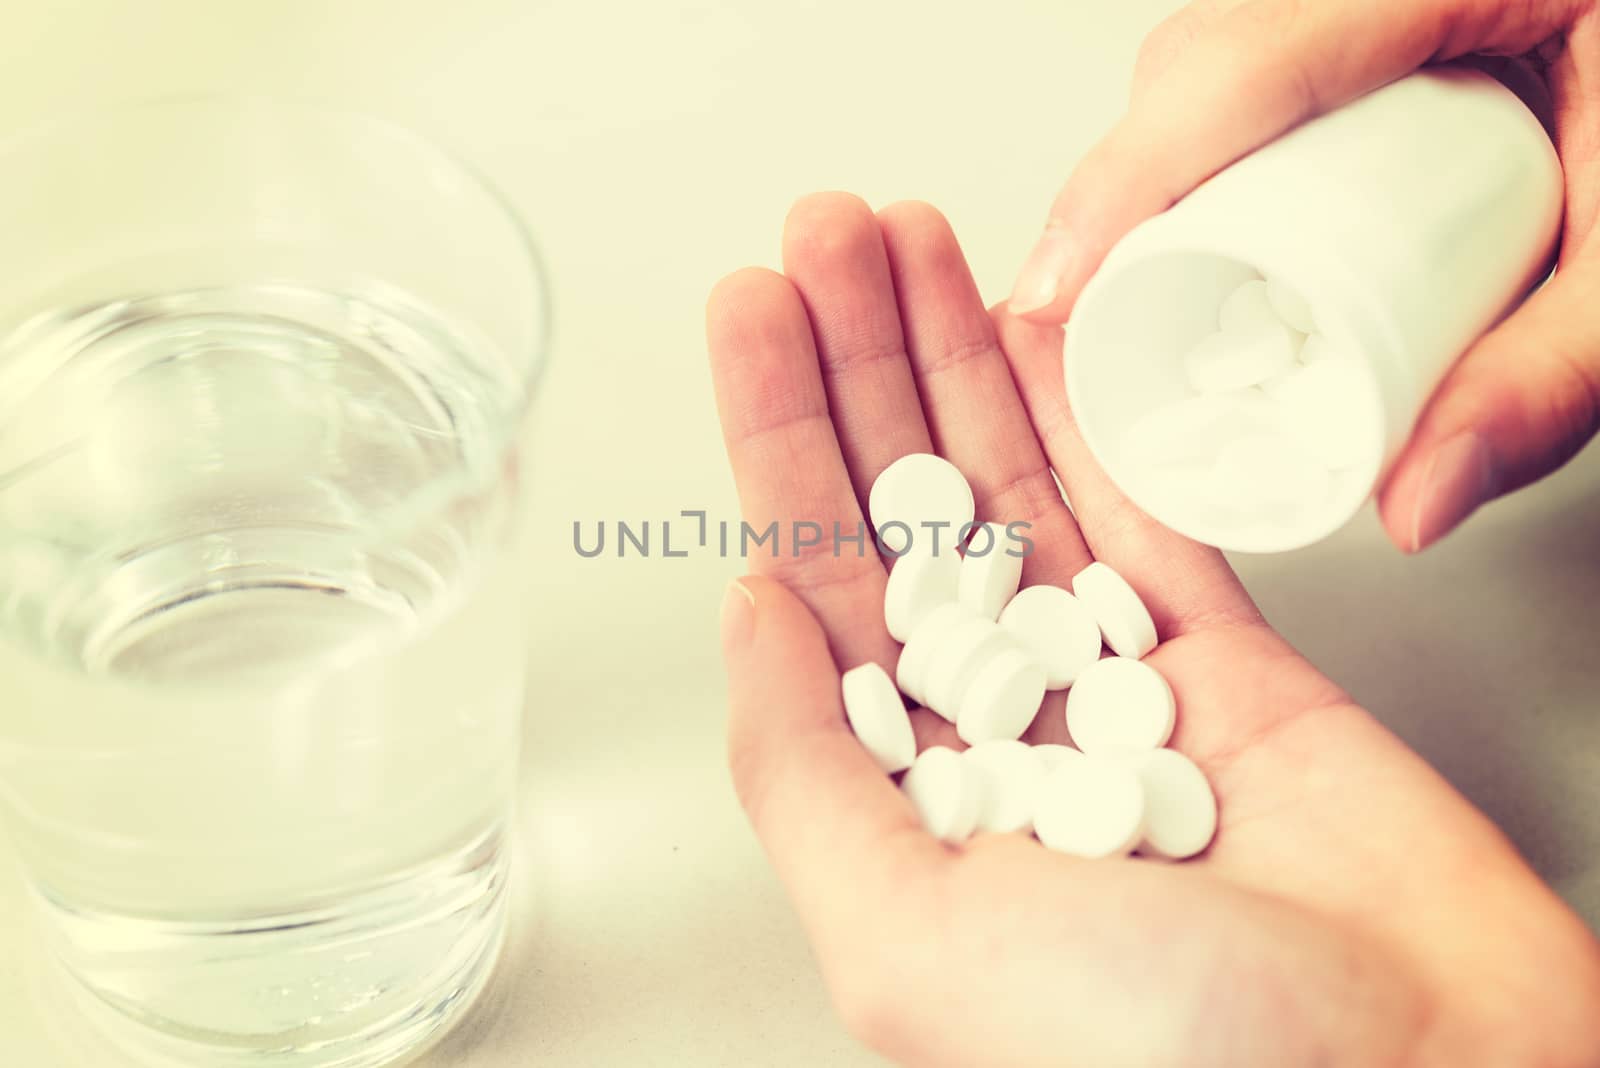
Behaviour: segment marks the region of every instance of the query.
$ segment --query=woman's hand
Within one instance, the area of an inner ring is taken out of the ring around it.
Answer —
[[[950,848],[923,832],[909,804],[852,738],[840,711],[840,671],[872,659],[892,671],[898,652],[881,619],[887,566],[870,547],[834,554],[831,537],[798,555],[754,556],[758,574],[729,589],[722,623],[731,701],[730,755],[738,793],[803,919],[838,1007],[855,1034],[896,1060],[921,1065],[1227,1066],[1350,1065],[1596,1066],[1600,1060],[1600,956],[1591,933],[1532,875],[1492,824],[1268,627],[1220,555],[1159,527],[1121,497],[1088,456],[1063,401],[1059,329],[985,311],[949,226],[927,205],[900,204],[875,215],[857,198],[832,193],[804,199],[788,218],[782,275],[750,268],[718,285],[707,312],[711,359],[727,446],[747,523],[809,521],[854,532],[873,478],[905,452],[937,450],[969,475],[982,519],[1033,523],[1024,583],[1064,583],[1094,557],[1116,566],[1150,604],[1164,643],[1150,656],[1180,698],[1175,746],[1202,764],[1220,797],[1220,830],[1209,852],[1180,866],[1136,859],[1084,861],[1049,852],[1023,835],[984,835]],[[1052,695],[1029,740],[1065,740],[1062,694]],[[959,745],[947,723],[917,710],[919,742]],[[1055,467],[1076,510],[1076,521],[1051,479]]]
[[[1566,213],[1557,278],[1470,350],[1442,383],[1379,494],[1380,509],[1389,535],[1403,551],[1418,551],[1442,537],[1486,501],[1538,479],[1565,463],[1600,429],[1600,318],[1593,301],[1600,284],[1600,246],[1591,241],[1600,204],[1600,12],[1594,2],[1511,2],[1507,0],[1197,0],[1156,29],[1141,48],[1129,112],[1084,159],[1053,203],[1045,232],[1017,279],[1009,308],[1035,323],[1063,323],[1078,293],[1113,244],[1138,223],[1168,208],[1207,177],[1295,125],[1427,63],[1466,57],[1501,77],[1550,120],[1566,176]]]

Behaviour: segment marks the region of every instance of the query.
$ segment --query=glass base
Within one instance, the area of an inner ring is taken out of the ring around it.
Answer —
[[[48,935],[76,993],[72,1001],[110,1042],[141,1068],[376,1068],[418,1051],[463,1014],[486,984],[500,949],[505,923],[506,857],[498,830],[467,849],[396,882],[316,911],[232,922],[174,923],[76,909],[40,890]]]

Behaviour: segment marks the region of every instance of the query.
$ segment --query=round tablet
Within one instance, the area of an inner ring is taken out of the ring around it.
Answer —
[[[1279,320],[1292,329],[1304,334],[1312,334],[1316,327],[1310,304],[1297,290],[1279,279],[1268,279],[1265,284],[1265,295],[1268,304]]]
[[[1144,662],[1121,657],[1112,657],[1098,661],[1082,674],[1067,695],[1065,715],[1068,730],[1075,745],[1086,754],[1152,749],[1166,745],[1175,724],[1175,699],[1169,684],[1156,670]]]
[[[1148,611],[1133,588],[1110,566],[1098,561],[1088,565],[1072,579],[1072,592],[1092,613],[1109,648],[1119,656],[1140,658],[1157,645],[1156,629]]]
[[[1329,339],[1326,335],[1314,333],[1308,336],[1298,354],[1299,363],[1309,365],[1325,361],[1352,361],[1356,358],[1354,353],[1347,347]]]
[[[1015,740],[999,739],[976,744],[962,753],[962,758],[977,771],[982,788],[977,830],[1000,833],[1031,830],[1036,789],[1044,773],[1043,763],[1030,746]]]
[[[1001,652],[1015,648],[1015,643],[994,621],[978,616],[970,617],[953,627],[941,638],[932,651],[923,696],[928,707],[950,722],[957,722],[957,712],[965,694],[980,669]]]
[[[1045,775],[1037,791],[1034,815],[1034,833],[1047,848],[1080,857],[1093,858],[1127,855],[1140,840],[1144,821],[1144,797],[1139,777],[1124,763],[1111,758],[1086,755],[1082,759],[1067,761]]]
[[[978,818],[981,786],[976,773],[953,748],[936,746],[926,750],[918,756],[902,779],[901,790],[910,801],[926,829],[936,837],[948,842],[963,841],[972,834]]]
[[[1051,585],[1038,585],[1019,591],[1000,613],[999,621],[1044,670],[1047,689],[1057,690],[1069,687],[1083,670],[1099,659],[1102,643],[1101,630],[1092,612],[1068,591]]]
[[[1071,746],[1055,743],[1045,743],[1032,746],[1031,750],[1041,765],[1042,773],[1047,774],[1064,763],[1084,758],[1082,752]]]
[[[1268,283],[1260,279],[1252,279],[1239,285],[1223,300],[1218,313],[1218,326],[1220,330],[1231,333],[1246,333],[1263,327],[1280,325],[1281,319],[1270,302]]]
[[[968,552],[961,559],[958,584],[958,599],[979,614],[994,620],[1017,591],[1021,577],[1024,559],[1013,547],[1004,524],[985,523],[973,533]]]
[[[1279,323],[1274,322],[1242,333],[1218,331],[1203,338],[1183,356],[1184,370],[1189,386],[1202,393],[1228,392],[1255,385],[1283,372],[1295,362],[1298,345],[1297,336]]]
[[[1008,646],[981,665],[960,699],[956,723],[958,737],[970,745],[997,739],[1017,739],[1024,733],[1038,712],[1045,690],[1044,672],[1025,652],[1013,645]]]
[[[957,599],[957,584],[963,560],[953,547],[949,546],[936,553],[927,541],[917,541],[907,553],[894,561],[886,585],[884,604],[884,620],[890,635],[900,642],[905,642],[934,609]]]
[[[884,771],[892,774],[910,766],[916,755],[916,744],[910,720],[898,691],[883,668],[875,662],[868,662],[846,672],[842,679],[842,697],[848,723],[862,745]]]
[[[924,527],[924,522],[949,524],[937,533],[938,546],[944,550],[956,544],[962,527],[974,520],[974,499],[970,486],[955,466],[934,454],[915,453],[904,456],[890,464],[876,479],[869,494],[869,515],[880,541],[889,552],[898,553],[919,542],[933,543],[934,530]],[[903,528],[888,525],[892,523],[903,524]]]
[[[1224,393],[1192,395],[1151,409],[1132,423],[1122,436],[1121,449],[1127,463],[1181,467],[1209,461],[1223,445],[1246,432],[1270,432],[1276,428],[1280,410],[1261,391],[1250,389]]]
[[[901,691],[922,705],[927,703],[927,675],[934,661],[935,649],[951,629],[961,622],[975,618],[969,609],[955,601],[933,609],[914,630],[902,649],[896,668],[896,682]]]
[[[1145,795],[1145,823],[1138,851],[1145,854],[1175,860],[1192,857],[1205,849],[1215,834],[1218,816],[1215,796],[1203,772],[1183,754],[1167,747],[1125,756],[1129,766],[1139,778]]]

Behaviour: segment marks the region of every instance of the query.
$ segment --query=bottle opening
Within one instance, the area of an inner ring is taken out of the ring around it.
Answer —
[[[1090,282],[1074,310],[1066,341],[1065,374],[1069,398],[1084,440],[1113,480],[1143,511],[1186,536],[1224,549],[1251,552],[1286,551],[1320,540],[1344,524],[1370,495],[1384,458],[1385,426],[1380,385],[1354,331],[1310,280],[1261,269],[1263,265],[1205,252],[1160,252],[1104,269]]]

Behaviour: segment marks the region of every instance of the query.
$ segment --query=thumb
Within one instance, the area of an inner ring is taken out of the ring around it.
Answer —
[[[729,690],[729,757],[735,788],[757,834],[792,897],[825,969],[837,976],[862,949],[875,922],[889,924],[898,881],[926,877],[949,860],[945,848],[923,832],[910,805],[851,734],[843,715],[839,676],[821,628],[806,606],[780,583],[759,576],[736,580],[725,593],[721,627]]]
[[[1415,552],[1442,538],[1486,502],[1549,474],[1577,453],[1600,427],[1600,320],[1593,308],[1593,295],[1600,280],[1600,265],[1592,255],[1572,261],[1513,315],[1471,347],[1440,385],[1379,495],[1380,512],[1391,539],[1404,551]]]

